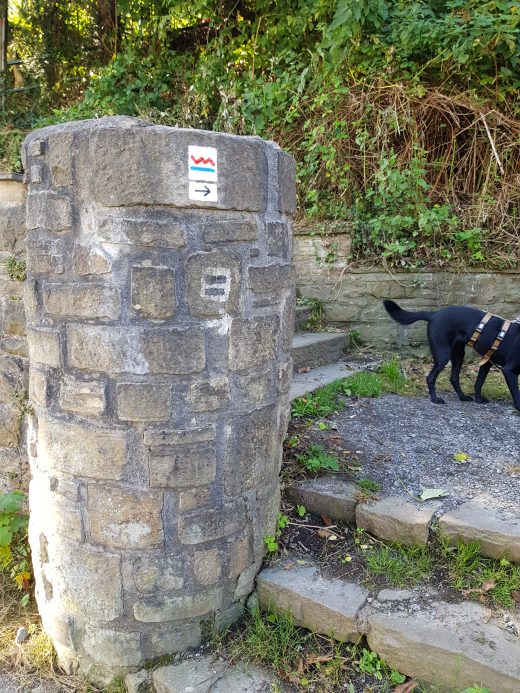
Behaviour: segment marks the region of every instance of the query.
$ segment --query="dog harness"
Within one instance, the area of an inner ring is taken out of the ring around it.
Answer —
[[[506,335],[511,324],[511,320],[505,319],[503,322],[493,343],[486,353],[482,357],[478,366],[482,366],[492,358]],[[468,346],[474,348],[485,326],[493,316],[493,314],[487,312],[475,329],[472,336],[468,342]]]

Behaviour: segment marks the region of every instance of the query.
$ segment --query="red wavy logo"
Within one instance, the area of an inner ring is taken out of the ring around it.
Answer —
[[[192,155],[191,154],[191,158],[193,162],[197,165],[201,163],[204,163],[205,165],[210,164],[214,167],[215,167],[215,163],[214,162],[211,158],[207,158],[207,159],[203,157],[196,158]]]

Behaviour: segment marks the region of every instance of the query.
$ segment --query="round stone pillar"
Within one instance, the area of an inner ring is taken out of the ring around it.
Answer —
[[[35,411],[29,442],[32,479],[30,490],[30,535],[39,610],[62,663],[102,682],[124,672],[138,670],[149,659],[197,646],[209,627],[226,625],[239,618],[263,557],[263,536],[274,531],[279,504],[279,471],[288,416],[288,393],[292,368],[290,353],[294,307],[294,275],[291,260],[291,219],[295,203],[294,161],[273,143],[254,138],[157,126],[132,118],[116,117],[44,128],[29,135],[22,148],[30,188],[27,201],[28,273],[26,304],[30,363],[30,399]]]

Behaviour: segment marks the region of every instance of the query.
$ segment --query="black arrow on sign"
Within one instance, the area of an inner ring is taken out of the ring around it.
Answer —
[[[195,192],[199,192],[204,194],[204,196],[207,196],[211,191],[207,185],[205,185],[204,189],[196,189]]]

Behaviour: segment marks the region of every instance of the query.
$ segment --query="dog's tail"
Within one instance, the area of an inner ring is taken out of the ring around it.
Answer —
[[[420,320],[429,321],[436,311],[407,311],[401,308],[392,300],[384,300],[384,307],[391,317],[398,323],[408,325]]]

